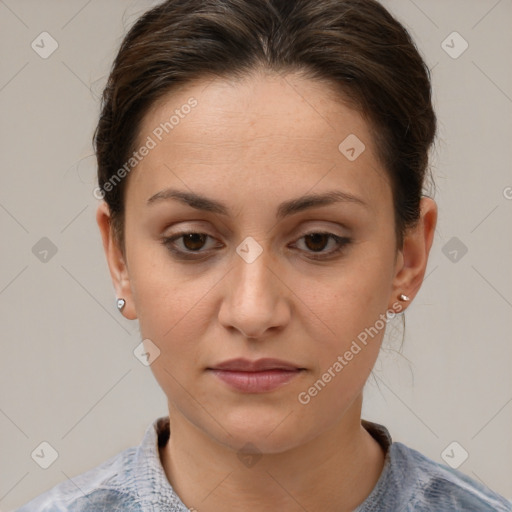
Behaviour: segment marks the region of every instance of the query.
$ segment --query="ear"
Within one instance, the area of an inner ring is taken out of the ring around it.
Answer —
[[[437,205],[433,199],[426,197],[422,197],[420,204],[420,218],[415,226],[408,229],[404,236],[404,241],[402,249],[398,252],[393,283],[392,303],[396,302],[398,296],[403,293],[412,299],[416,296],[422,284],[427,266],[429,253],[433,242],[437,220]],[[401,303],[404,310],[406,307],[406,303]]]
[[[111,226],[111,220],[109,208],[105,201],[101,201],[97,209],[96,218],[102,238],[103,245],[109,268],[111,277],[115,290],[117,298],[122,298],[127,302],[122,311],[123,316],[131,320],[136,319],[136,315],[128,271],[122,252],[113,236],[113,232]]]

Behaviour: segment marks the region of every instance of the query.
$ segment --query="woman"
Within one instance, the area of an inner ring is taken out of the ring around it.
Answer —
[[[94,138],[98,164],[98,222],[121,314],[139,320],[144,349],[141,354],[168,398],[169,415],[151,423],[140,446],[123,452],[90,471],[52,489],[19,510],[244,511],[510,511],[507,501],[483,485],[393,440],[384,426],[361,420],[362,390],[378,355],[387,321],[405,310],[417,294],[423,280],[437,220],[436,202],[422,194],[427,174],[428,154],[436,129],[428,70],[405,29],[379,4],[372,0],[169,0],[145,13],[128,33],[115,60],[103,98],[102,112]]]

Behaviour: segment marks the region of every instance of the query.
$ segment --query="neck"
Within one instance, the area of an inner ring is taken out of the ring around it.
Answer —
[[[361,395],[339,422],[306,443],[280,453],[243,455],[231,448],[214,440],[170,407],[170,439],[160,454],[165,473],[174,490],[189,509],[205,512],[223,511],[254,512],[273,510],[288,512],[311,510],[322,510],[326,512],[351,511],[363,502],[373,489],[383,469],[385,455],[381,447],[361,425],[360,418],[362,399]]]

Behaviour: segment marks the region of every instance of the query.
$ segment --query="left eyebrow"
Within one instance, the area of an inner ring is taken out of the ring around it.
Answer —
[[[349,193],[335,190],[326,193],[305,195],[298,198],[283,202],[279,205],[276,216],[279,220],[287,216],[301,212],[307,209],[339,203],[352,203],[361,206],[365,208],[369,208],[367,204],[360,198]]]
[[[342,202],[347,203],[352,203],[366,208],[370,208],[361,198],[345,192],[335,190],[320,194],[312,194],[306,195],[290,200],[283,202],[278,206],[276,216],[279,219],[301,212],[308,209]],[[161,201],[170,200],[178,200],[188,205],[193,208],[200,210],[223,215],[229,215],[229,209],[225,204],[210,198],[194,193],[170,188],[161,191],[150,197],[147,201],[148,206]]]

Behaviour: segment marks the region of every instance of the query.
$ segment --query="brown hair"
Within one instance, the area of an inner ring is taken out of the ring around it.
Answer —
[[[103,94],[101,115],[93,138],[98,166],[98,185],[111,213],[113,232],[124,254],[124,194],[126,179],[108,187],[109,181],[127,161],[134,150],[142,119],[154,103],[178,86],[203,77],[241,78],[260,68],[275,72],[303,72],[308,78],[326,81],[334,85],[370,122],[378,153],[390,178],[393,194],[397,247],[402,247],[405,229],[419,220],[419,206],[428,166],[428,153],[435,136],[436,118],[432,107],[429,71],[405,28],[378,2],[369,0],[167,0],[143,14],[126,35],[115,59]]]

